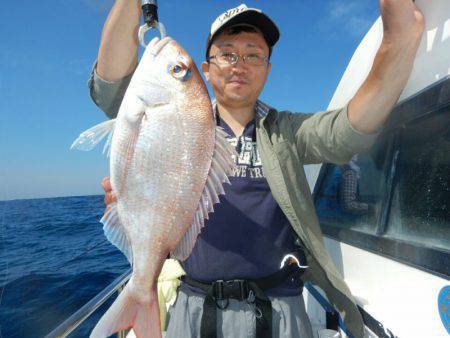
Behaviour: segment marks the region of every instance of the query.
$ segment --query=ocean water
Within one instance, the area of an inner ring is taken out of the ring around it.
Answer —
[[[104,209],[103,196],[83,196],[79,197],[51,198],[26,200],[0,201],[0,337],[43,337],[97,294],[110,283],[129,268],[128,262],[121,252],[109,243],[103,233],[102,226],[99,222]],[[89,319],[70,335],[70,337],[88,337],[91,330],[111,302],[107,303],[93,314]]]

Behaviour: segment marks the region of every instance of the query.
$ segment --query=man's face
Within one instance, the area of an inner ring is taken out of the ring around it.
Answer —
[[[237,108],[243,107],[254,104],[263,88],[270,69],[270,63],[258,66],[249,65],[244,63],[241,56],[236,64],[220,64],[213,58],[208,62],[203,62],[201,67],[206,79],[210,84],[215,97],[218,102],[230,107]],[[223,33],[216,37],[211,47],[209,55],[213,56],[220,52],[233,52],[239,54],[240,56],[251,53],[259,53],[265,56],[269,56],[269,48],[261,33],[257,32],[241,32],[235,35],[230,35]]]

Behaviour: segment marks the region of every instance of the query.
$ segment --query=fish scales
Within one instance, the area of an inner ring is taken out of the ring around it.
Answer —
[[[117,168],[118,175],[111,175],[111,183],[114,191],[116,186],[126,187],[123,191],[117,192],[118,202],[118,207],[124,210],[120,215],[131,215],[124,218],[123,225],[128,232],[131,243],[138,243],[142,240],[146,243],[153,243],[156,237],[165,247],[152,246],[149,254],[153,257],[165,257],[177,244],[191,223],[200,198],[210,165],[214,143],[214,122],[211,110],[207,111],[203,119],[195,119],[199,112],[188,107],[177,108],[177,104],[171,104],[164,113],[155,113],[153,117],[149,116],[142,122],[133,155],[128,162],[115,161],[114,140],[111,155],[111,166],[124,165]],[[155,266],[150,266],[138,256],[133,255],[133,265],[136,269],[135,274],[142,273],[149,276],[156,274],[161,262],[155,262]],[[138,216],[146,222],[132,221]],[[141,268],[139,264],[144,264],[146,269]],[[118,173],[128,172],[126,176]],[[177,114],[177,110],[181,110],[182,114]],[[206,133],[207,128],[210,132]],[[148,250],[139,250],[143,252]]]

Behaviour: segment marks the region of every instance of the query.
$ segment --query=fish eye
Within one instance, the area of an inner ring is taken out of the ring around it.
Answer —
[[[181,72],[182,71],[182,67],[178,65],[177,65],[173,67],[173,73],[176,74]]]
[[[185,81],[189,79],[191,72],[188,66],[181,62],[178,63],[173,65],[169,65],[169,73],[176,79],[178,79],[182,81]]]

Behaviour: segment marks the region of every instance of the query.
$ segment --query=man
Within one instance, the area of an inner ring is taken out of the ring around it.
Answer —
[[[321,232],[303,169],[304,164],[327,162],[342,164],[349,161],[354,154],[367,150],[371,145],[398,98],[408,78],[424,27],[422,15],[411,0],[380,0],[380,8],[384,24],[384,37],[368,77],[349,104],[341,109],[308,115],[277,111],[257,100],[271,67],[269,59],[272,50],[279,37],[278,28],[271,19],[260,11],[241,5],[222,14],[213,22],[207,44],[206,61],[201,64],[201,68],[214,93],[217,122],[227,131],[239,155],[236,160],[238,168],[218,206],[200,235],[191,256],[182,264],[189,278],[179,289],[177,301],[172,309],[166,337],[210,337],[215,335],[227,337],[241,337],[262,336],[271,328],[273,337],[313,337],[301,295],[303,279],[321,287],[342,317],[348,331],[357,338],[364,335],[363,323],[351,293],[334,266],[323,245]],[[92,98],[110,117],[115,116],[136,64],[138,44],[136,39],[140,16],[140,1],[116,0],[104,27],[96,66],[89,82]],[[225,299],[224,303],[218,301],[217,292],[213,296],[213,308],[207,308],[211,295],[205,296],[205,285],[224,285],[217,280],[231,280],[234,286],[241,279],[252,280],[275,275],[285,254],[300,250],[309,267],[301,278],[293,274],[262,291],[258,304],[247,291],[242,299]],[[110,203],[114,198],[107,178],[103,183],[106,192],[105,203]],[[270,315],[265,307],[268,299]]]
[[[358,155],[354,155],[349,162],[339,167],[341,173],[337,191],[338,200],[343,212],[350,216],[361,216],[365,215],[370,216],[375,213],[375,208],[374,204],[366,202],[360,200],[360,191],[359,182],[361,178],[361,171],[357,161],[358,161]]]

